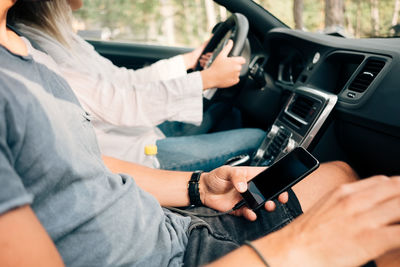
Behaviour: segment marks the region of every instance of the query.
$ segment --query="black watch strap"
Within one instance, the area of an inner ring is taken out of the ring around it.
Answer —
[[[199,186],[199,182],[201,175],[204,172],[202,171],[194,171],[191,176],[191,178],[188,184],[188,193],[190,201],[190,205],[195,206],[202,206],[202,203],[200,197]]]

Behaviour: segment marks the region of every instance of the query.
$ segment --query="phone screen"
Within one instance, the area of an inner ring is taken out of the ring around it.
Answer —
[[[257,209],[267,201],[274,198],[295,184],[313,171],[319,166],[319,161],[303,148],[297,147],[278,161],[252,179],[248,184],[248,190],[244,193],[242,195],[248,206],[253,209]]]

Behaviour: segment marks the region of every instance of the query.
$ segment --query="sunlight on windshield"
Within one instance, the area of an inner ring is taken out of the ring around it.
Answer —
[[[330,33],[337,32],[347,37],[359,38],[374,37],[379,37],[400,36],[400,23],[399,18],[400,0],[301,0],[283,0],[279,1],[273,0],[253,0],[262,6],[291,28],[300,29],[307,31]]]

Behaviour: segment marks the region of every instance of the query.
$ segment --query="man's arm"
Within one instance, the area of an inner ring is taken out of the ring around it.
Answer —
[[[14,267],[23,266],[47,266],[51,267],[64,266],[61,258],[54,244],[29,206],[23,206],[0,215],[0,266],[5,267],[10,266]]]
[[[358,266],[377,258],[379,263],[390,259],[389,265],[400,258],[400,177],[387,178],[389,177],[378,176],[350,184],[343,185],[324,197],[306,213],[297,218],[294,222],[282,229],[267,236],[254,241],[253,245],[259,250],[268,263],[272,266],[306,266],[310,267],[325,266]],[[264,266],[257,254],[248,247],[241,247],[209,266]]]
[[[188,195],[188,183],[192,173],[190,172],[184,172],[160,170],[149,168],[136,164],[105,156],[103,156],[103,160],[106,166],[114,173],[123,173],[131,175],[139,186],[144,190],[156,197],[162,206],[172,206],[177,207],[188,206],[190,202]],[[266,167],[234,167],[224,166],[207,173],[203,173],[199,182],[200,199],[204,205],[219,211],[227,211],[234,207],[242,199],[239,193],[247,190],[247,182]],[[233,213],[238,216],[243,216],[250,220],[256,220],[256,214],[245,206]],[[268,201],[264,207],[269,211],[275,210],[274,202]],[[289,199],[287,193],[283,193],[277,198],[284,203]]]
[[[107,156],[103,156],[103,160],[106,166],[114,173],[123,173],[128,174],[133,177],[136,183],[144,190],[155,196],[162,206],[168,206],[179,207],[188,206],[190,203],[188,195],[187,186],[191,176],[191,172],[181,172],[161,170],[149,168],[141,165],[120,160]]]

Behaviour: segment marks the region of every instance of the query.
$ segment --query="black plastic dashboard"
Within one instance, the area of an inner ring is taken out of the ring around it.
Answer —
[[[362,174],[369,175],[377,173],[400,174],[400,43],[400,39],[354,39],[311,33],[283,28],[275,28],[266,34],[260,49],[254,49],[253,58],[250,68],[255,72],[260,70],[264,72],[265,82],[253,82],[253,86],[259,85],[261,90],[267,88],[271,90],[293,91],[300,87],[305,87],[336,95],[338,99],[334,111],[334,135],[337,143],[319,144],[329,151],[329,146],[340,146],[350,161],[360,169]],[[253,110],[253,114],[263,114],[265,107],[272,103],[264,104],[257,111]],[[253,109],[258,109],[256,104]],[[257,81],[257,77],[252,78]],[[257,93],[249,92],[254,95]]]

